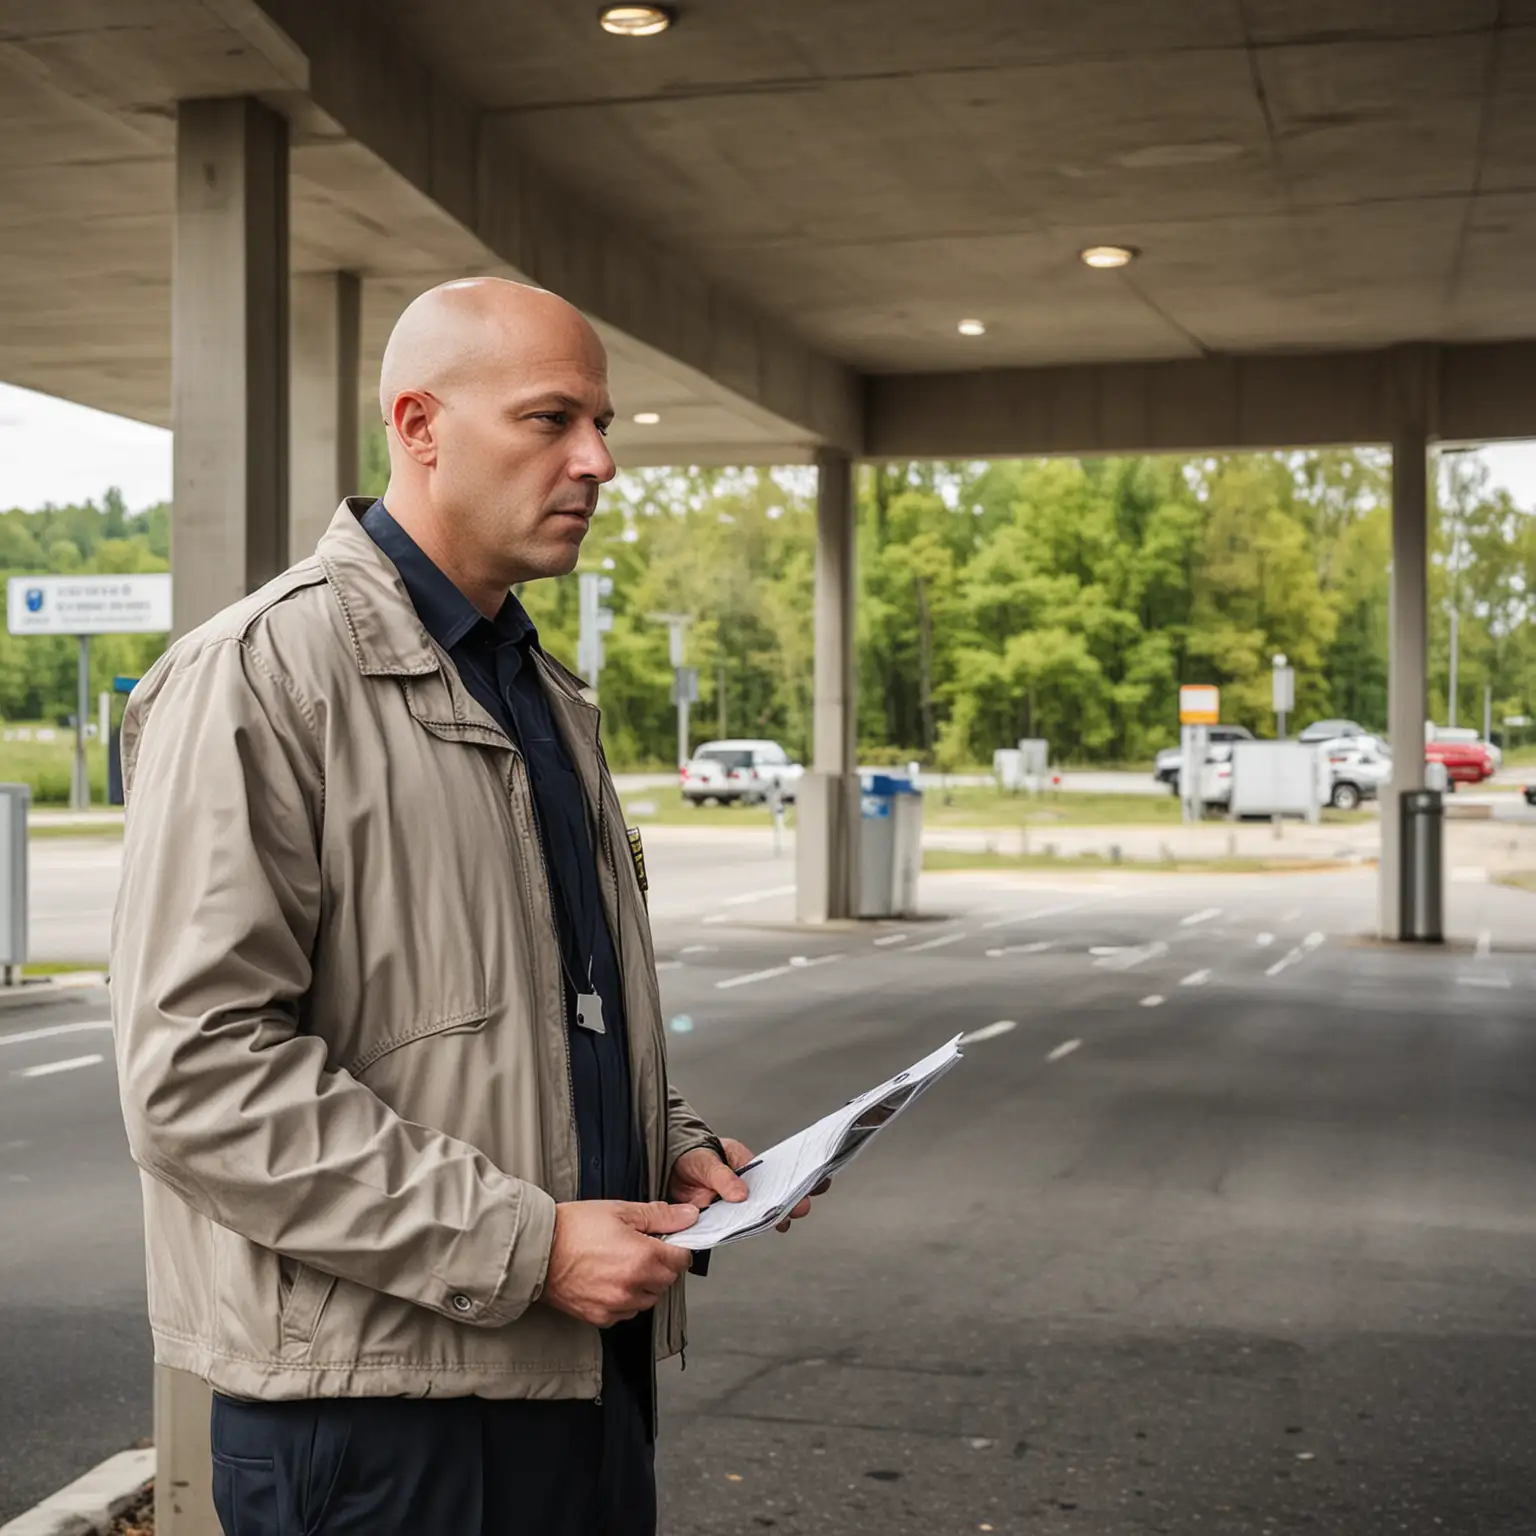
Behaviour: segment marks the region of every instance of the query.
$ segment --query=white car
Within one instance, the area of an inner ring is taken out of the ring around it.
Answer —
[[[1347,811],[1356,810],[1363,801],[1378,798],[1381,788],[1390,780],[1392,767],[1391,755],[1385,743],[1375,736],[1359,735],[1338,738],[1322,743],[1319,748],[1327,757],[1330,770],[1331,793],[1330,804],[1337,809]]]
[[[752,803],[768,800],[777,788],[786,803],[793,803],[804,767],[792,761],[776,741],[745,739],[708,742],[699,747],[681,772],[682,799],[694,805]]]

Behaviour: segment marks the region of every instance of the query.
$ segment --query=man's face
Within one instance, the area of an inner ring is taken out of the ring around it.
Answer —
[[[484,367],[438,408],[434,425],[438,441],[437,498],[440,508],[469,535],[482,559],[503,566],[507,584],[573,571],[603,484],[612,478],[616,469],[604,437],[613,416],[602,347],[586,328],[573,323],[509,362]]]

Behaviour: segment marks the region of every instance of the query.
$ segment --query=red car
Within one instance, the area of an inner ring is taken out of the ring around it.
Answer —
[[[1431,741],[1425,745],[1425,761],[1444,763],[1452,789],[1458,784],[1479,784],[1493,777],[1495,770],[1494,762],[1485,745],[1479,742]]]

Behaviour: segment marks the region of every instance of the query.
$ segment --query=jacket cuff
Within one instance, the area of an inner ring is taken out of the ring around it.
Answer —
[[[458,1297],[450,1298],[450,1315],[462,1322],[487,1327],[499,1327],[518,1319],[543,1293],[554,1236],[556,1203],[549,1194],[530,1182],[522,1182],[514,1208],[513,1228],[494,1293],[483,1301],[469,1297],[470,1306],[465,1308]]]

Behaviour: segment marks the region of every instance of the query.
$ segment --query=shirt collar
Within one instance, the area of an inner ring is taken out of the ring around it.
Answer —
[[[538,641],[536,629],[517,597],[510,591],[493,625],[426,554],[392,516],[381,499],[376,501],[361,519],[363,528],[398,570],[412,604],[429,635],[446,651],[451,651],[483,624],[494,631],[499,639],[519,644]]]

